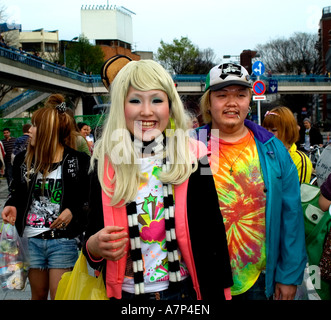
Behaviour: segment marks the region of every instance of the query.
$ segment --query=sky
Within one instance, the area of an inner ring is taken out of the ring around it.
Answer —
[[[279,38],[288,38],[296,32],[304,32],[317,34],[323,8],[331,5],[330,0],[280,0],[276,1],[264,0],[226,0],[169,0],[165,1],[149,0],[58,0],[54,1],[42,0],[0,0],[0,8],[3,8],[7,22],[21,23],[24,31],[43,28],[48,31],[59,30],[59,40],[69,40],[81,34],[80,12],[82,5],[112,5],[123,6],[136,14],[132,15],[133,33],[133,41],[132,48],[139,51],[152,51],[156,53],[162,39],[165,43],[170,43],[176,38],[187,37],[201,50],[212,48],[220,63],[224,55],[239,55],[243,50],[248,49],[254,50],[258,44],[264,44],[271,40]]]

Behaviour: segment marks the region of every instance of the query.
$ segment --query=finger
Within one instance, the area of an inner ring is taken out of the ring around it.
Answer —
[[[58,219],[55,220],[50,226],[50,228],[65,228],[68,224],[63,220],[58,218]]]
[[[15,225],[15,221],[16,221],[14,217],[9,216],[7,217],[3,217],[3,221],[5,225],[6,224],[8,223],[14,226]]]
[[[122,247],[116,251],[106,251],[103,256],[107,259],[109,260],[116,261],[124,257],[126,254],[125,246]]]
[[[108,232],[111,230],[104,228],[107,230],[103,230],[99,235],[99,239],[102,241],[114,241],[119,240],[123,238],[128,238],[128,233],[126,232],[120,232],[116,231]],[[120,231],[123,231],[124,228],[121,228]]]
[[[11,217],[10,220],[10,224],[14,226],[16,221],[14,217]]]
[[[110,241],[116,241],[124,239],[128,239],[128,234],[125,232],[121,233],[117,233],[117,234],[112,233],[110,236]]]
[[[51,230],[53,228],[57,228],[58,224],[58,220],[57,219],[54,221],[53,222],[50,226]]]
[[[122,227],[116,226],[107,226],[104,228],[104,232],[109,234],[112,233],[117,233],[122,231],[126,228]]]
[[[101,241],[100,244],[100,249],[106,251],[115,251],[123,247],[125,248],[126,245],[129,239],[127,238],[123,238],[120,240],[115,242],[105,241]]]

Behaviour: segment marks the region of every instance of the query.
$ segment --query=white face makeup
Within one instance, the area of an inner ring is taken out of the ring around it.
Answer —
[[[144,141],[151,141],[163,132],[166,128],[168,124],[170,111],[168,97],[166,93],[160,90],[140,91],[130,87],[124,105],[124,110],[127,127],[130,132],[138,139]]]

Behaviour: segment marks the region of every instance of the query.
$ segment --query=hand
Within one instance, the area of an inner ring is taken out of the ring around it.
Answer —
[[[128,240],[129,240],[127,232],[120,232],[124,230],[124,227],[112,226],[107,226],[89,238],[88,243],[88,250],[91,255],[97,259],[104,258],[108,260],[116,261],[119,260],[126,255],[127,251],[126,249]]]
[[[276,283],[274,298],[276,300],[293,300],[295,296],[297,288],[297,286],[295,285],[285,285],[280,283]]]
[[[1,215],[4,223],[6,224],[9,223],[12,225],[15,225],[16,218],[17,214],[17,210],[16,207],[12,206],[5,206],[3,210]]]
[[[67,227],[70,222],[71,222],[72,218],[72,214],[70,210],[68,209],[66,209],[62,211],[62,212],[59,216],[50,226],[51,229],[56,229],[54,228],[61,229]]]

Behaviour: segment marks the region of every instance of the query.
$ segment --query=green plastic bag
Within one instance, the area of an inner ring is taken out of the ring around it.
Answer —
[[[306,247],[308,258],[309,266],[318,266],[321,258],[326,237],[331,227],[331,216],[329,211],[323,212],[319,207],[318,201],[320,193],[320,189],[315,186],[303,183],[301,186],[301,202],[304,214],[304,218],[306,241]],[[322,300],[331,300],[331,287],[330,283],[321,279],[320,284],[320,288],[316,288],[316,292]]]
[[[99,277],[94,277],[89,275],[88,271],[86,258],[81,251],[79,257],[72,271],[64,273],[60,281],[59,282],[55,298],[55,300],[108,300],[104,283],[102,273],[100,273]]]

